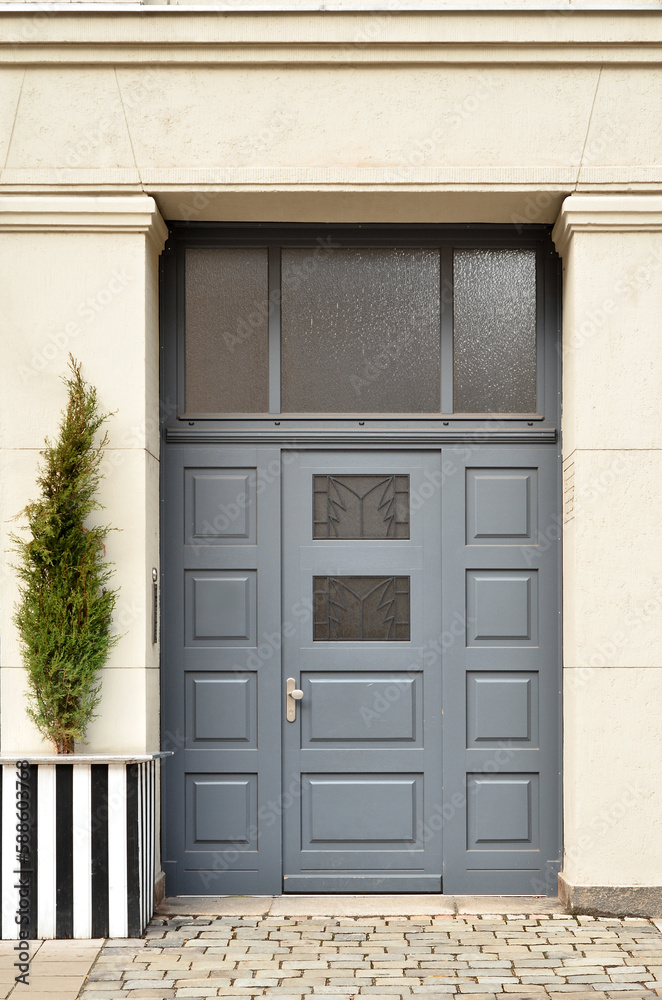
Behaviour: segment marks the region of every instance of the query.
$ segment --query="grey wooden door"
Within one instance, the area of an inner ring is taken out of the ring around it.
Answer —
[[[438,488],[423,502],[422,488],[439,477],[439,452],[348,451],[287,453],[283,473],[283,693],[288,677],[304,695],[296,704],[296,721],[283,723],[283,770],[287,809],[283,810],[284,890],[294,892],[364,892],[441,891],[441,829],[430,821],[441,805],[441,663],[436,639],[441,610],[440,497]]]
[[[168,447],[164,485],[167,570],[162,626],[166,665],[163,675],[164,748],[177,751],[165,764],[165,868],[169,893],[440,891],[451,893],[555,893],[560,851],[558,448],[550,446],[456,444],[445,448],[312,450],[176,445]],[[286,722],[288,678],[304,697],[290,704],[296,719]]]

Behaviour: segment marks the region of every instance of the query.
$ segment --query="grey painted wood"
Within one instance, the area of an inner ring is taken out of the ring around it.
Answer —
[[[292,676],[305,695],[297,707],[297,722],[283,725],[284,823],[284,891],[441,891],[441,835],[435,819],[441,809],[441,670],[438,642],[440,598],[439,495],[439,453],[326,451],[288,454],[283,479],[283,677]],[[313,641],[312,620],[313,578],[322,575],[410,576],[411,618],[409,641]],[[346,475],[351,473],[410,476],[410,538],[312,540],[313,476],[321,474]]]
[[[516,444],[555,443],[557,439],[556,428],[525,426],[528,422],[519,418],[498,420],[501,426],[490,427],[486,416],[484,426],[478,429],[465,426],[467,422],[457,421],[455,427],[417,426],[415,421],[393,421],[378,427],[378,421],[325,421],[316,426],[313,418],[305,427],[301,421],[280,422],[280,426],[265,428],[254,427],[226,428],[207,426],[201,421],[191,421],[189,426],[182,425],[166,429],[166,443],[217,444],[275,444],[298,448],[313,448],[335,446],[360,449],[369,446],[391,448],[395,446],[401,447],[438,449],[441,445],[460,444],[472,445],[489,443]]]
[[[178,751],[164,765],[165,863],[169,893],[442,891],[454,893],[555,894],[560,852],[558,449],[468,444],[438,451],[352,450],[284,452],[282,463],[276,449],[168,446],[165,464],[163,675],[164,748]],[[312,580],[322,576],[408,576],[411,596],[410,641],[312,641]],[[313,540],[313,475],[406,474],[410,476],[410,538]],[[294,724],[285,723],[284,682],[291,675],[304,692]],[[282,467],[283,601],[280,612]]]
[[[201,446],[168,447],[164,459],[163,500],[163,538],[164,554],[162,653],[163,748],[176,751],[164,764],[164,866],[169,894],[256,892],[281,892],[280,779],[280,646],[280,514],[279,451],[271,448],[217,448]]]
[[[504,446],[448,449],[444,454],[448,474],[444,486],[442,532],[444,671],[444,813],[445,823],[444,890],[450,893],[557,894],[556,876],[560,867],[560,630],[559,615],[560,524],[558,516],[559,455],[555,447],[528,448]]]

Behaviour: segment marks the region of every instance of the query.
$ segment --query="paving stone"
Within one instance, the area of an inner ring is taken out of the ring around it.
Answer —
[[[612,981],[608,975],[606,975],[604,971],[598,972],[589,975],[567,976],[566,978],[568,984],[588,983],[612,983]]]
[[[385,986],[375,985],[373,986],[361,986],[359,990],[360,995],[365,995],[372,996],[376,994],[381,995],[388,995],[391,999],[395,996],[409,995],[410,991],[409,988],[404,989],[399,986]]]
[[[278,979],[267,979],[255,977],[256,978],[247,978],[234,980],[233,985],[236,987],[241,987],[248,988],[253,987],[257,988],[278,987]]]
[[[568,984],[564,985],[554,985],[553,991],[549,991],[550,996],[560,996],[567,993],[573,994],[579,994],[586,991],[586,987],[580,984]]]
[[[283,968],[298,969],[304,970],[313,969],[323,969],[328,968],[328,962],[319,960],[320,961],[297,961],[287,960],[283,962]]]
[[[456,996],[456,987],[441,985],[433,987],[423,985],[421,986],[412,986],[412,996],[436,996],[440,995],[447,996]],[[482,994],[480,998],[486,998],[486,1000],[491,1000],[493,995]]]
[[[622,983],[615,983],[611,982],[608,986],[604,987],[605,991],[609,994],[613,992],[634,991],[642,992],[642,984],[638,982]]]
[[[374,985],[395,985],[397,984],[411,988],[413,984],[416,980],[411,977],[399,977],[395,976],[391,977],[383,977],[377,972],[374,978]]]
[[[219,995],[218,990],[212,987],[209,992],[199,993],[201,992],[195,990],[186,988],[176,990],[172,995],[178,998],[190,998],[190,1000],[205,1000],[212,995],[214,997]],[[224,991],[224,995],[232,995],[231,988],[227,988],[227,994],[225,989]]]
[[[158,915],[142,941],[108,941],[81,993],[83,1000],[113,1000],[117,997],[154,996],[156,984],[160,1000],[169,995],[188,999],[217,997],[331,1000],[366,997],[370,1000],[458,995],[462,1000],[513,997],[552,1000],[620,1000],[662,997],[662,935],[656,925],[639,918],[630,921],[575,918],[555,912],[529,915],[512,905],[512,914],[499,913],[485,905],[481,914],[429,914],[431,900],[407,917],[396,896],[391,904],[378,903],[392,916],[362,916],[346,901],[340,909],[347,916],[328,916],[329,900],[289,898],[286,903],[255,909],[248,915],[226,914],[201,918],[192,914]],[[87,960],[92,964],[97,950],[87,944]],[[65,968],[71,952],[55,960]],[[375,899],[365,899],[360,905],[374,909]]]
[[[116,1000],[116,998],[126,998],[126,992],[119,990],[98,990],[93,987],[85,989],[85,996],[86,1000]],[[34,995],[31,990],[30,999],[31,1000]]]
[[[290,969],[286,970],[278,967],[273,968],[262,965],[258,965],[254,970],[254,976],[257,978],[269,978],[277,971],[279,978],[300,978],[303,974],[302,970]],[[213,971],[209,974],[214,975]]]
[[[337,976],[327,976],[324,982],[337,986],[344,986],[355,987],[359,986],[363,983],[371,983],[374,977],[371,972],[366,976],[362,975],[354,976],[345,974]],[[312,981],[306,975],[306,982]]]
[[[300,992],[294,993],[276,988],[271,988],[268,993],[268,996],[278,996],[280,1000],[300,1000],[310,995],[310,991],[306,989]],[[222,995],[240,995],[245,998],[246,994],[246,990],[242,989],[243,990],[229,991],[223,991]]]
[[[499,994],[489,993],[491,994],[479,993],[472,993],[468,994],[462,994],[462,1000],[502,1000],[502,996]]]
[[[563,985],[565,981],[563,978],[542,973],[542,974],[530,976],[529,974],[520,977],[520,983],[528,985],[548,985],[552,986],[559,985]]]
[[[476,977],[476,982],[487,985],[494,984],[517,983],[518,979],[516,977],[508,976],[496,976],[480,975]]]
[[[169,971],[168,977],[176,981],[185,981],[190,979],[194,979],[198,980],[202,978],[207,978],[210,973],[210,969],[207,964],[199,965],[194,965],[190,968],[173,969]],[[232,968],[233,963],[230,963],[228,970]]]
[[[173,987],[174,983],[173,979],[166,980],[153,978],[151,979],[134,979],[128,978],[123,984],[124,990],[147,989],[169,989]]]
[[[482,960],[476,959],[471,962],[471,966],[477,968],[502,968],[506,967],[510,968],[512,964],[510,961],[504,960]],[[469,963],[457,963],[458,966],[465,966]],[[452,967],[453,963],[443,963]]]
[[[506,984],[504,986],[504,993],[513,998],[520,997],[523,999],[525,997],[547,997],[546,989],[542,986],[530,986]]]

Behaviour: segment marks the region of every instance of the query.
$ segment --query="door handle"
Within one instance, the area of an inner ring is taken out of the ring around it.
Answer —
[[[296,701],[303,699],[303,691],[296,688],[296,683],[293,677],[288,677],[286,683],[286,718],[288,722],[296,722]]]

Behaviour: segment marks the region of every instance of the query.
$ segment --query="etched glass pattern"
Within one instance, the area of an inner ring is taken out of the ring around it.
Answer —
[[[268,413],[268,249],[187,249],[185,271],[186,315],[186,408],[189,413]]]
[[[313,638],[317,641],[369,641],[380,640],[405,641],[410,639],[410,578],[405,576],[358,576],[324,577],[313,577],[314,622],[313,627]]]
[[[281,388],[283,413],[396,413],[440,412],[440,252],[426,249],[342,249],[324,250],[284,249],[282,253],[282,293]]]
[[[454,255],[454,411],[466,413],[536,413],[536,255],[534,250],[475,250],[455,250]]]
[[[409,475],[348,475],[344,476],[314,475],[313,480],[313,538],[366,539],[409,538]]]

